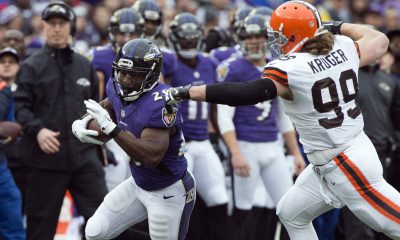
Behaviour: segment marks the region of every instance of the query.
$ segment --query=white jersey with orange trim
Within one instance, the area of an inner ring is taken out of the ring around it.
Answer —
[[[293,94],[293,100],[289,101],[281,98],[283,108],[294,124],[300,136],[300,141],[303,145],[306,153],[337,147],[347,144],[352,138],[360,133],[363,129],[363,119],[360,109],[356,104],[355,99],[358,92],[358,83],[359,53],[358,44],[348,37],[337,35],[332,50],[329,54],[316,56],[308,53],[294,53],[287,56],[268,63],[265,68],[263,78],[269,78],[288,86]]]

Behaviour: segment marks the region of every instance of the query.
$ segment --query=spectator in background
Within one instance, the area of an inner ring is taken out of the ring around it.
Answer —
[[[400,22],[399,24],[400,16],[400,4],[398,1],[397,3],[389,4],[385,4],[386,8],[385,9],[384,15],[385,21],[384,19],[386,31],[387,30],[389,31],[392,30],[399,29],[400,27]]]
[[[350,1],[351,19],[352,22],[355,23],[361,23],[365,14],[365,13],[368,9],[371,0],[352,0],[354,1]]]
[[[196,13],[196,18],[200,20],[199,21],[204,27],[204,31],[205,35],[207,35],[209,31],[217,26],[218,26],[219,20],[220,18],[218,10],[213,7],[214,6],[209,5],[208,6],[204,6],[198,9]]]
[[[0,239],[5,240],[25,240],[25,232],[22,220],[21,199],[21,195],[17,187],[7,166],[7,162],[4,153],[4,148],[9,141],[0,135]],[[16,50],[10,48],[6,48],[0,51],[0,121],[15,121],[14,114],[12,95],[8,82],[15,77],[19,67],[19,58]]]
[[[329,13],[330,16],[332,20],[337,20],[349,22],[351,14],[349,8],[349,0],[329,0],[331,1],[326,1],[325,0],[324,5]]]
[[[90,25],[89,25],[87,20],[88,12],[88,8],[85,4],[81,4],[75,7],[74,8],[74,13],[75,11],[77,17],[76,22],[76,29],[74,47],[79,53],[86,53],[89,49],[91,45],[90,32],[86,31],[88,30]]]
[[[0,18],[0,24],[6,26],[6,29],[15,29],[22,30],[23,26],[23,19],[21,15],[21,10],[20,12],[19,8],[14,5],[10,5],[1,11]]]
[[[182,12],[187,12],[195,14],[193,13],[195,13],[197,8],[198,8],[198,3],[197,1],[185,0],[175,0],[175,3],[173,7],[175,9],[175,13],[174,15],[178,14]]]
[[[385,30],[385,24],[383,16],[384,9],[383,8],[380,4],[375,3],[371,3],[373,4],[370,4],[364,15],[363,20],[364,23],[372,26],[376,29],[383,31]]]
[[[329,12],[326,7],[322,4],[321,5],[321,1],[317,0],[307,0],[307,2],[311,2],[311,4],[315,5],[320,14],[322,22],[323,21],[332,21],[332,19]]]
[[[123,4],[122,2],[125,2],[123,1],[108,0],[104,0],[102,1],[105,7],[110,10],[111,13],[113,13],[119,9],[122,8]],[[130,4],[129,8],[131,6]]]
[[[388,74],[391,74],[391,70],[392,66],[393,65],[395,60],[393,54],[389,52],[387,52],[382,58],[380,62],[380,70]]]
[[[32,14],[30,24],[30,34],[26,36],[26,48],[25,57],[28,57],[42,48],[45,43],[45,38],[46,38],[45,34],[43,30],[43,25],[41,17],[43,10],[46,6],[46,4],[40,3],[38,4],[34,4],[32,10]]]
[[[102,201],[107,192],[102,166],[97,153],[97,148],[92,145],[80,143],[73,135],[70,127],[75,119],[83,115],[85,108],[81,101],[86,99],[98,97],[98,81],[90,64],[85,58],[72,51],[68,44],[69,35],[74,32],[74,12],[69,6],[61,2],[56,2],[48,5],[43,12],[44,28],[46,35],[46,45],[37,53],[29,57],[22,65],[17,77],[18,88],[14,95],[17,121],[23,126],[24,134],[21,141],[23,156],[29,169],[27,177],[28,181],[26,192],[27,238],[32,239],[48,240],[53,239],[65,191],[69,189],[76,204],[78,213],[87,220],[95,211]]]
[[[92,36],[92,44],[95,45],[103,45],[107,43],[108,41],[108,32],[109,22],[112,15],[112,11],[104,5],[96,5],[93,10],[91,20],[96,34],[93,34],[96,36]]]
[[[6,47],[10,47],[16,50],[17,50],[19,57],[24,58],[25,54],[25,49],[24,36],[22,32],[16,29],[10,29],[5,32],[4,37],[1,43],[1,45],[0,47],[4,48]]]

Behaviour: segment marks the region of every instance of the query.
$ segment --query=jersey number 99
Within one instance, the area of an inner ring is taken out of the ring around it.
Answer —
[[[314,107],[318,112],[323,113],[334,111],[337,117],[330,119],[326,118],[322,118],[318,120],[320,125],[326,129],[329,129],[341,126],[344,120],[344,114],[340,105],[339,96],[337,88],[335,81],[332,78],[328,77],[321,80],[316,81],[312,88],[312,95]],[[358,85],[357,78],[356,74],[352,68],[341,73],[339,80],[340,86],[343,96],[343,100],[345,103],[355,100],[358,93]],[[347,115],[353,119],[357,118],[361,111],[359,107],[355,101],[354,101],[355,107],[348,110]],[[323,102],[322,91],[325,89],[327,89],[330,95],[331,101],[327,102]],[[350,94],[350,92],[347,84],[347,80],[351,80],[354,88],[354,93]]]

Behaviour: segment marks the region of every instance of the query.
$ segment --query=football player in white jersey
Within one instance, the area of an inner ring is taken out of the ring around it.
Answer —
[[[318,239],[311,221],[321,214],[333,208],[339,208],[345,205],[359,218],[373,229],[395,239],[400,239],[400,193],[385,181],[382,175],[382,166],[374,147],[363,131],[363,118],[360,110],[355,101],[358,91],[358,68],[374,62],[386,53],[389,42],[384,34],[367,26],[337,22],[323,27],[317,9],[304,1],[290,1],[284,3],[275,10],[270,21],[269,35],[273,52],[280,54],[280,58],[267,64],[264,71],[263,79],[245,83],[224,83],[205,86],[170,88],[167,106],[186,99],[238,106],[252,104],[279,96],[285,111],[294,123],[311,164],[299,176],[294,186],[290,188],[278,204],[277,213],[289,233],[291,239]]]

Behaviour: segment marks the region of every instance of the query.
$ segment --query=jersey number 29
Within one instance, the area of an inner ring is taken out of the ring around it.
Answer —
[[[342,112],[342,108],[339,104],[339,96],[337,88],[335,81],[332,78],[328,77],[321,80],[315,82],[312,88],[312,95],[314,107],[318,112],[323,113],[334,111],[337,117],[330,119],[326,118],[322,118],[318,120],[320,125],[326,129],[329,129],[341,126],[344,120],[344,113]],[[343,94],[343,100],[346,104],[347,102],[354,101],[355,106],[347,111],[347,115],[353,119],[357,118],[361,111],[355,100],[358,93],[358,85],[357,78],[356,74],[352,68],[341,73],[339,80],[341,90]],[[322,92],[325,88],[328,90],[331,100],[332,101],[326,102],[323,101],[323,96]],[[352,82],[354,89],[354,93],[350,93],[347,83],[348,80],[352,80]]]

